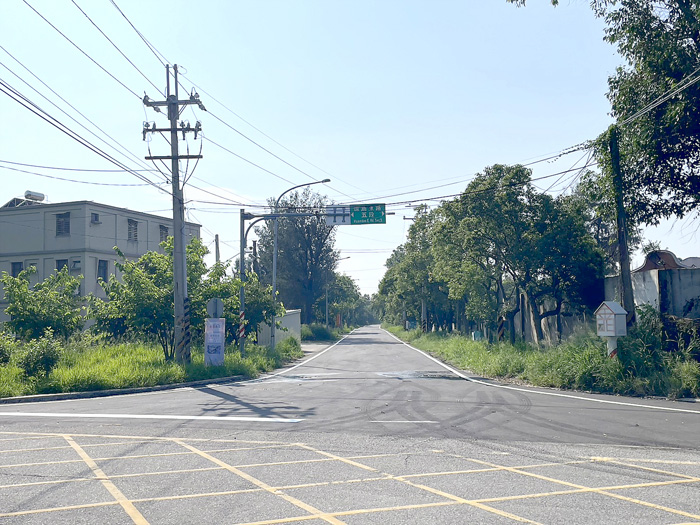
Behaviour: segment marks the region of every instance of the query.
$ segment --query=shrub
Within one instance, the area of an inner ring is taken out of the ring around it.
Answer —
[[[0,277],[0,281],[4,287],[5,297],[9,304],[5,312],[12,318],[5,323],[12,331],[25,340],[38,339],[48,327],[65,338],[81,329],[84,323],[82,308],[78,294],[80,279],[70,275],[66,267],[31,287],[30,278],[37,270],[33,265],[21,272],[18,277],[13,277],[4,271]]]
[[[334,333],[322,324],[318,323],[314,323],[309,325],[302,325],[301,336],[302,340],[325,341],[337,339]]]
[[[4,332],[0,332],[0,365],[5,365],[9,363],[12,355],[18,351],[21,347],[21,343],[15,339],[15,337],[8,333]]]
[[[275,356],[274,356],[277,366],[289,361],[302,357],[303,353],[300,342],[294,337],[288,337],[275,346]]]
[[[40,339],[31,341],[25,345],[25,351],[19,361],[19,365],[25,372],[27,376],[47,376],[51,371],[59,362],[63,349],[61,342],[54,338],[52,330],[48,329]]]

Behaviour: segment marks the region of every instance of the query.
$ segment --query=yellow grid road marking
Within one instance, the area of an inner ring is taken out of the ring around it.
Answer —
[[[133,499],[132,502],[137,503],[149,502],[168,501],[182,500],[207,497],[211,497],[233,495],[251,493],[262,492],[265,490],[261,488],[253,488],[251,489],[243,489],[227,491],[222,491],[207,493],[188,494],[173,496],[165,496]]]
[[[246,443],[251,444],[287,446],[286,447],[294,446],[294,443],[290,443],[281,441],[256,441],[245,439],[227,439],[195,438],[177,438],[182,441],[195,441],[199,443]],[[175,438],[156,436],[139,436],[99,434],[70,434],[75,438],[102,438],[137,439],[144,441],[167,441],[172,442]],[[0,431],[0,435],[40,436],[64,438],[65,434],[58,432],[18,432]],[[70,415],[69,411],[66,415]]]
[[[0,517],[11,517],[47,513],[94,508],[119,505],[118,501],[109,501],[105,502],[101,502],[88,504],[75,505],[42,509],[38,509],[5,513],[0,513]]]
[[[155,476],[171,474],[188,473],[203,472],[221,470],[225,470],[221,467],[202,467],[204,468],[183,469],[169,470],[165,471],[145,472],[141,473],[119,474],[110,476],[111,479],[126,478],[138,477],[147,476]]]
[[[639,466],[632,463],[628,463],[627,461],[618,461],[614,460],[609,462],[611,463],[623,466],[632,467],[641,470],[662,474],[677,477],[683,478],[695,481],[700,481],[700,478],[693,476],[668,471],[649,467]]]
[[[329,516],[324,516],[323,512],[308,504],[281,491],[277,490],[263,482],[244,472],[180,440],[174,439],[173,441],[188,449],[206,459],[213,462],[218,465],[223,467],[237,475],[272,494],[279,496],[290,503],[325,521],[338,525],[342,525],[344,522]]]
[[[695,519],[700,519],[700,515],[697,515],[676,509],[628,497],[608,491],[604,489],[588,487],[529,472],[510,467],[502,466],[503,470],[524,475],[574,488],[583,489],[587,489],[586,492],[596,493],[602,495],[629,502],[635,503],[639,505]],[[495,464],[480,460],[465,458],[478,463],[489,466],[500,466]]]
[[[48,447],[30,448],[16,449],[0,450],[0,454],[10,453],[23,452],[43,451],[48,450],[52,450],[65,449],[69,450],[71,448],[68,446],[56,446],[54,447]]]
[[[456,502],[466,504],[497,515],[521,522],[539,525],[538,523],[516,515],[490,507],[473,500],[468,500],[452,494],[430,487],[412,482],[400,476],[396,476],[386,473],[382,473],[388,479],[398,481],[442,497]],[[311,450],[328,457],[332,457],[338,460],[363,469],[375,472],[381,472],[377,469],[352,460],[323,451],[314,448],[304,444],[299,444],[300,447]]]
[[[0,489],[15,488],[46,485],[58,484],[89,481],[94,481],[94,478],[75,478],[73,479],[66,479],[46,481],[20,483],[14,484],[0,485]]]
[[[118,436],[87,434],[67,435],[56,433],[0,432],[0,435],[14,435],[22,437],[10,438],[0,438],[0,442],[57,437],[66,439],[79,454],[103,484],[111,482],[72,437],[113,438],[130,441],[88,444],[83,445],[89,447],[132,444],[137,440],[147,443],[174,443],[191,451],[186,453],[179,452],[106,458],[102,458],[98,461],[159,456],[174,456],[193,453],[213,462],[220,466],[200,469],[188,469],[113,476],[110,479],[226,469],[255,484],[258,488],[233,491],[128,500],[122,495],[124,501],[114,501],[0,514],[0,517],[15,516],[88,508],[128,504],[136,511],[133,502],[159,501],[219,496],[264,491],[277,495],[307,511],[310,515],[255,522],[250,524],[267,524],[315,520],[319,519],[333,523],[343,523],[336,518],[358,514],[463,504],[518,521],[530,523],[537,523],[516,515],[501,511],[486,504],[506,501],[583,493],[594,493],[698,520],[700,516],[614,493],[609,491],[639,488],[667,486],[700,482],[700,478],[636,464],[643,463],[690,465],[700,465],[700,462],[668,460],[626,459],[592,457],[585,461],[528,465],[509,467],[453,454],[449,455],[484,465],[488,468],[449,472],[416,473],[397,477],[354,460],[361,459],[415,455],[411,453],[360,455],[346,458],[319,450],[301,443],[291,443],[193,438],[176,439],[172,438],[136,436]],[[450,501],[413,505],[334,512],[323,512],[280,491],[297,488],[370,482],[383,480],[395,480],[448,499]],[[468,500],[427,486],[412,482],[408,478],[476,473],[502,471],[515,473],[570,487],[572,489],[543,493]],[[273,487],[239,470],[243,467],[313,463],[336,460],[367,471],[379,473],[380,477]],[[590,462],[610,463],[614,465],[681,478],[676,480],[601,487],[588,487],[530,472],[524,469],[585,463]],[[325,456],[325,458],[231,466],[206,453],[229,452],[264,449],[278,447],[298,447]],[[186,443],[208,442],[263,445],[250,447],[239,447],[202,451]],[[68,480],[58,480],[2,486],[0,488],[10,488],[35,485],[88,481],[88,477]],[[42,462],[0,466],[4,468],[81,462],[79,459],[66,461]],[[68,447],[45,447],[3,451],[14,452],[53,450]]]
[[[400,506],[381,508],[363,509],[347,511],[343,511],[332,513],[328,513],[324,516],[335,517],[341,517],[382,512],[389,512],[399,510],[411,510],[425,508],[450,506],[458,504],[456,502],[448,501],[440,502]],[[314,516],[297,516],[299,517],[283,518],[243,523],[237,525],[271,525],[283,523],[306,521],[320,519]]]
[[[623,460],[626,461],[636,463],[657,463],[673,465],[681,465],[700,466],[700,461],[687,461],[673,460],[659,459],[637,458],[627,458]],[[624,461],[618,458],[598,457],[591,457],[590,460],[603,461]]]
[[[82,461],[78,459],[79,460],[67,460],[55,461],[37,462],[16,464],[4,465],[0,465],[0,468],[6,468],[21,467],[34,466],[57,465],[61,464],[82,463]]]
[[[148,522],[133,504],[113,483],[104,473],[90,456],[75,442],[71,436],[64,435],[64,438],[90,468],[106,489],[110,492],[117,502],[125,511],[136,525],[148,525]]]
[[[437,472],[425,473],[403,474],[400,476],[403,478],[430,477],[452,475],[477,473],[492,472],[496,472],[505,470],[505,467],[488,467],[486,468]],[[573,461],[558,463],[552,463],[536,464],[513,467],[510,468],[526,469],[541,468],[547,467],[590,463],[589,461],[577,460],[578,461]]]

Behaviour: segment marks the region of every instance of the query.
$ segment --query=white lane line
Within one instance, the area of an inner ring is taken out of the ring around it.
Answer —
[[[700,415],[700,411],[687,409],[649,405],[627,402],[598,399],[554,392],[520,388],[511,386],[488,383],[466,375],[454,368],[440,361],[427,353],[408,344],[386,330],[382,329],[390,336],[403,344],[409,348],[423,355],[453,373],[459,377],[468,381],[490,387],[516,391],[531,394],[535,394],[572,399],[583,401],[605,404],[657,410],[693,414]]]
[[[129,419],[147,419],[170,420],[199,420],[222,421],[254,422],[269,423],[298,423],[304,421],[304,419],[271,418],[263,417],[225,416],[194,416],[180,415],[116,414],[103,414],[75,413],[15,412],[4,412],[0,411],[0,417],[6,416],[11,417],[35,417],[58,418],[86,418]]]
[[[439,421],[425,420],[414,420],[416,421],[408,420],[371,420],[370,423],[394,424],[439,424]]]
[[[327,352],[332,349],[351,335],[356,331],[354,330],[344,336],[339,340],[327,348],[315,355],[304,361],[285,370],[259,378],[248,381],[240,382],[243,383],[248,383],[261,382],[266,381],[272,378],[285,374],[305,365],[311,361],[321,356]]]

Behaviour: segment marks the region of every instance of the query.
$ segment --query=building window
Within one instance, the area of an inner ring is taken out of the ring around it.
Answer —
[[[128,219],[128,241],[138,241],[138,223],[137,221],[132,219]]]
[[[70,211],[65,213],[59,214],[56,215],[56,236],[66,236],[70,235]]]
[[[168,227],[163,225],[160,225],[160,241],[161,243],[167,240],[169,234]]]
[[[101,224],[99,213],[91,213],[91,223],[94,224]]]
[[[98,280],[102,280],[107,282],[108,278],[108,260],[98,260],[97,275]]]
[[[56,259],[56,270],[59,271],[65,267],[68,266],[68,260],[66,259]]]
[[[11,265],[11,273],[12,277],[18,277],[19,274],[24,268],[23,262],[12,262]]]

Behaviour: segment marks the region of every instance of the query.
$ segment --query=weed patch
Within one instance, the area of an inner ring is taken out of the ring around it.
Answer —
[[[692,357],[698,341],[687,343],[685,350],[672,353],[660,350],[662,324],[653,318],[642,316],[639,323],[630,331],[630,335],[619,342],[619,358],[608,358],[605,341],[593,334],[580,334],[554,347],[543,348],[533,345],[490,344],[482,341],[473,341],[463,336],[434,333],[423,334],[420,330],[405,331],[398,327],[385,327],[394,335],[458,368],[487,377],[522,381],[538,386],[636,396],[656,395],[674,398],[700,396],[700,364]]]

